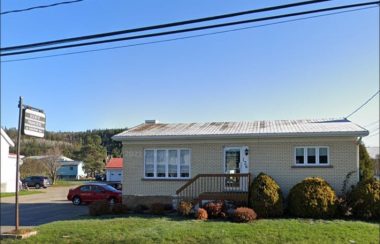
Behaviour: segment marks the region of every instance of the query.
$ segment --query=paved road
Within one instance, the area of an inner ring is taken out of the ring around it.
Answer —
[[[41,189],[47,193],[36,194],[32,195],[20,196],[19,200],[20,204],[20,225],[23,227],[35,226],[59,220],[65,220],[78,218],[87,214],[88,210],[87,206],[73,206],[66,198],[68,189],[72,187],[52,187],[45,189]],[[5,198],[0,198],[1,204],[0,203],[1,213],[1,232],[8,231],[14,228],[15,220],[15,209],[14,207],[15,197],[7,197]]]

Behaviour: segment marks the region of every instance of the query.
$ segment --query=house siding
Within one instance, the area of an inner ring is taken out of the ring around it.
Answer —
[[[224,167],[223,151],[225,147],[236,146],[249,146],[249,158],[250,172],[255,176],[262,172],[271,176],[277,181],[286,196],[291,188],[306,177],[315,176],[323,177],[334,188],[337,193],[340,193],[344,179],[349,172],[354,171],[358,171],[358,146],[355,137],[326,137],[324,138],[288,138],[268,139],[264,138],[258,139],[203,140],[171,140],[149,141],[123,141],[123,147],[124,163],[123,176],[124,180],[123,191],[124,196],[138,195],[149,196],[171,196],[175,195],[176,190],[186,183],[186,180],[148,180],[144,179],[144,149],[151,148],[187,148],[191,149],[191,178],[201,173],[223,173]],[[298,146],[329,146],[329,152],[330,168],[294,168],[294,148]],[[350,178],[350,184],[355,184],[358,180],[357,173]]]

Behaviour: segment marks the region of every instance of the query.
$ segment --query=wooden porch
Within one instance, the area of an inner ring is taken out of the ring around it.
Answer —
[[[245,204],[249,203],[248,202],[248,198],[249,188],[251,180],[251,173],[242,173],[240,174],[199,174],[194,177],[176,191],[176,193],[180,201],[182,200],[191,201],[196,204],[204,200],[223,200],[238,202]]]

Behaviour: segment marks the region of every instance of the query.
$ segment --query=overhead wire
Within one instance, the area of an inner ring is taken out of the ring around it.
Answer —
[[[355,110],[347,116],[344,118],[348,118],[350,117],[360,110],[361,109],[367,104],[374,98],[379,94],[380,90],[379,90],[374,94],[367,100]]]
[[[307,1],[275,6],[245,11],[207,17],[182,21],[168,23],[150,26],[147,26],[136,28],[116,31],[82,36],[41,42],[0,48],[0,51],[7,51],[18,50],[37,47],[54,45],[59,44],[70,42],[82,41],[91,39],[100,38],[118,35],[139,32],[179,26],[197,23],[228,18],[246,15],[256,13],[265,12],[295,7],[324,2],[333,1],[331,0],[315,0],[311,1]]]
[[[85,0],[72,0],[74,1],[70,1],[58,2],[53,4],[45,5],[41,5],[27,8],[23,9],[12,10],[1,12],[0,15],[4,15],[13,13],[17,13],[29,11],[37,9],[40,9],[53,7],[61,5],[65,5],[69,4],[76,3],[84,1]]]
[[[40,59],[51,58],[55,57],[71,55],[87,53],[103,51],[118,49],[133,47],[147,45],[162,43],[175,41],[195,38],[220,34],[251,29],[287,23],[311,19],[339,14],[359,11],[378,7],[376,6],[372,6],[370,7],[361,8],[350,10],[341,11],[330,13],[317,15],[281,21],[274,22],[265,24],[238,28],[227,30],[208,33],[203,34],[193,35],[183,37],[173,38],[155,41],[139,43],[126,45],[117,46],[105,48],[94,49],[64,53],[49,55],[18,59],[2,60],[1,63],[6,63],[24,61]]]
[[[292,13],[272,16],[265,17],[225,23],[183,29],[154,33],[119,38],[88,42],[66,45],[44,48],[13,52],[0,54],[0,56],[10,56],[31,53],[69,48],[101,44],[115,42],[130,40],[161,36],[183,33],[223,27],[243,24],[270,20],[290,17],[315,13],[330,11],[355,7],[372,5],[380,3],[380,0],[375,2],[369,2],[357,4],[346,5],[328,8],[312,10]]]

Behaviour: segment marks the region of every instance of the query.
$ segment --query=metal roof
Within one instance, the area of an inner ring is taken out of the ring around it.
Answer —
[[[197,138],[240,138],[244,137],[248,138],[263,137],[290,137],[313,136],[366,136],[370,133],[366,129],[357,125],[346,119],[311,119],[307,120],[287,120],[265,121],[237,122],[218,122],[196,123],[144,123],[118,134],[112,137],[115,140],[126,140],[163,139],[180,138],[184,139]]]

